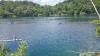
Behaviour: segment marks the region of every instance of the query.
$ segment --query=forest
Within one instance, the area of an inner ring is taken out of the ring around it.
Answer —
[[[63,2],[57,4],[53,6],[48,5],[44,5],[44,6],[38,4],[30,1],[9,1],[1,0],[0,3],[0,17],[33,17],[44,16],[48,17],[59,16],[96,16],[96,13],[90,1],[91,0],[66,0]],[[100,4],[99,6],[100,2],[99,0],[93,0],[99,12],[100,12]]]

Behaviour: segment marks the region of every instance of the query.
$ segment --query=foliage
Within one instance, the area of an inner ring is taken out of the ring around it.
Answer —
[[[4,46],[0,46],[0,56],[7,56],[9,53],[10,49]]]
[[[42,6],[38,4],[34,3],[30,1],[12,1],[8,0],[10,1],[3,0],[1,1],[0,2],[0,16],[3,17],[21,17],[36,16],[34,17],[41,16],[82,16],[86,15],[84,16],[91,15],[96,15],[96,13],[90,1],[91,0],[66,0],[63,2],[57,4],[53,6],[46,5]],[[100,5],[100,0],[93,0],[96,5],[97,8],[100,13],[100,7],[99,3]]]
[[[21,42],[17,51],[13,53],[11,53],[9,48],[8,48],[3,45],[0,46],[0,56],[25,56],[26,54],[25,55],[27,47],[27,46],[25,42]]]
[[[11,54],[11,56],[25,56],[25,54],[27,46],[25,42],[21,42],[19,48],[17,52]]]
[[[90,0],[68,0],[63,2],[64,3],[58,4],[58,7],[59,5],[62,5],[61,9],[63,7],[62,11],[64,10],[64,11],[67,11],[65,13],[69,15],[72,15],[72,16],[89,15],[93,14],[94,9],[93,8],[91,3]],[[65,10],[65,8],[68,8]],[[63,6],[64,6],[64,7]]]

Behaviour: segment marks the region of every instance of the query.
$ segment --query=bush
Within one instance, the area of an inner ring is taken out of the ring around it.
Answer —
[[[25,52],[26,54],[27,44],[26,43],[22,41],[19,46],[18,50],[13,53],[11,53],[9,48],[5,47],[6,46],[2,44],[0,47],[0,56],[25,56],[26,55]]]

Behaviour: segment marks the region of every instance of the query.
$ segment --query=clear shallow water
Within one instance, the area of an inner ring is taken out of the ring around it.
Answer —
[[[96,25],[88,23],[89,22],[71,22],[65,19],[61,18],[58,19],[58,17],[50,17],[44,18],[46,17],[40,17],[42,18],[37,18],[31,19],[33,18],[27,19],[28,18],[24,19],[20,19],[8,20],[4,19],[3,21],[1,20],[2,21],[0,25],[0,37],[1,35],[0,39],[12,39],[13,31],[16,34],[17,38],[20,38],[26,41],[27,41],[28,45],[27,54],[27,56],[78,56],[79,54],[74,52],[87,51],[87,50],[90,51],[99,51],[100,49],[100,41],[97,37],[96,39],[95,31]],[[7,43],[9,47],[13,50],[17,50],[16,49],[18,46],[18,42],[11,42]]]

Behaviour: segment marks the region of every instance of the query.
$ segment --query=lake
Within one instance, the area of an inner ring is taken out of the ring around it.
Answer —
[[[84,51],[99,51],[100,49],[100,39],[96,37],[96,31],[95,33],[96,25],[94,24],[90,24],[89,22],[82,20],[77,21],[73,21],[69,20],[71,18],[69,17],[23,17],[25,18],[13,19],[0,19],[0,39],[12,39],[13,32],[14,33],[15,33],[18,39],[22,39],[28,43],[27,54],[27,56],[79,56],[79,53],[78,52],[82,51],[86,52]],[[19,42],[15,41],[17,42],[8,42],[6,43],[12,50],[13,51],[17,49],[18,48],[18,44]],[[85,18],[83,19],[92,19],[87,17]]]

